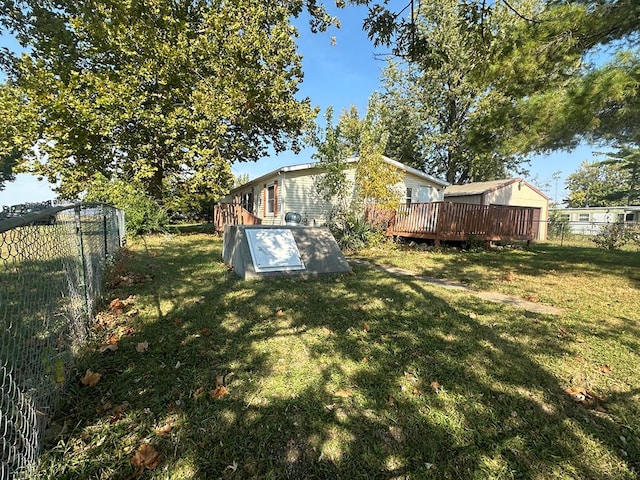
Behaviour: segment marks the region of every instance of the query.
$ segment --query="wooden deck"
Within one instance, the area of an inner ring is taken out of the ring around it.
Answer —
[[[436,202],[432,203],[416,203],[401,206],[394,212],[378,210],[374,208],[367,209],[367,220],[386,227],[387,236],[411,238],[433,239],[437,246],[442,240],[461,241],[472,239],[486,242],[495,241],[528,241],[536,239],[541,209],[533,207],[504,206],[492,205],[488,206],[448,202]]]
[[[245,209],[239,203],[219,203],[214,205],[213,214],[213,223],[216,232],[223,233],[225,225],[257,225],[262,224],[262,220]]]

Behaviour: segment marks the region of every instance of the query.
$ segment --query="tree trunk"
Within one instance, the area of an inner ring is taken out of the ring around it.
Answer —
[[[164,203],[163,202],[163,193],[164,163],[162,159],[158,158],[155,163],[155,169],[154,173],[149,182],[148,187],[148,194],[153,198],[160,204]]]

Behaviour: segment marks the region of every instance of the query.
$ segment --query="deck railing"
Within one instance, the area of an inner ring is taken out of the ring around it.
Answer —
[[[432,203],[415,203],[400,206],[391,216],[388,211],[368,212],[368,218],[389,218],[387,231],[388,235],[416,238],[429,238],[438,240],[466,240],[472,237],[486,241],[497,240],[534,240],[537,236],[541,209],[533,207],[481,205],[447,202],[434,202]]]
[[[219,203],[214,206],[213,217],[214,228],[216,232],[223,232],[225,225],[258,225],[263,223],[261,219],[244,208],[238,203]]]

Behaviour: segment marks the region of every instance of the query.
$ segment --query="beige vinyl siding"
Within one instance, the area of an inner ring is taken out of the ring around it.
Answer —
[[[281,205],[282,209],[282,220],[288,211],[298,213],[307,221],[309,225],[323,225],[326,221],[327,206],[324,203],[321,197],[317,192],[317,183],[319,179],[323,175],[320,170],[306,170],[297,172],[288,172],[283,175],[283,183],[282,194],[284,199]]]
[[[535,207],[540,208],[540,219],[537,240],[545,240],[547,236],[548,200],[524,182],[514,182],[501,189],[486,194],[486,204]]]
[[[429,201],[442,201],[444,194],[444,188],[435,184],[429,182],[423,178],[418,177],[410,173],[405,173],[402,181],[397,184],[396,187],[401,193],[401,203],[404,203],[406,198],[405,196],[407,187],[412,189],[412,203],[420,202],[418,194],[421,187],[430,187],[431,191]]]

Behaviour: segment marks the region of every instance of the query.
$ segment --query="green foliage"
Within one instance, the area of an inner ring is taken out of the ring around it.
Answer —
[[[415,19],[415,34],[430,47],[410,62],[390,62],[383,74],[384,89],[378,101],[381,121],[384,129],[393,133],[386,150],[387,155],[454,183],[489,180],[506,176],[511,172],[521,173],[525,154],[540,147],[543,135],[532,134],[530,117],[547,104],[541,103],[520,105],[521,100],[535,94],[537,86],[561,82],[560,78],[577,72],[579,55],[574,52],[557,51],[553,58],[538,55],[537,33],[528,29],[529,21],[511,14],[501,2],[487,11],[484,19],[486,30],[470,29],[465,16],[466,12],[456,0],[438,2],[422,3]],[[523,14],[544,18],[540,2],[517,2]],[[521,120],[525,106],[528,110],[526,122]]]
[[[42,148],[48,156],[45,163],[31,156],[29,169],[52,180],[60,180],[58,191],[63,198],[78,197],[96,174],[141,185],[144,191],[162,203],[168,195],[190,195],[192,190],[206,190],[212,199],[225,193],[231,182],[228,162],[257,160],[271,148],[277,152],[300,147],[300,138],[315,115],[309,100],[295,98],[302,78],[301,63],[295,44],[296,29],[290,24],[290,13],[299,14],[302,6],[290,4],[265,5],[247,0],[223,2],[151,0],[144,2],[115,1],[78,2],[66,0],[51,5],[32,0],[6,2],[12,7],[0,14],[0,23],[9,24],[29,52],[13,62],[12,74],[27,94],[41,120]],[[321,30],[330,20],[318,9],[315,26]],[[228,176],[228,181],[218,181],[223,176]]]
[[[333,112],[330,107],[325,114],[326,126],[315,133],[312,143],[318,148],[314,156],[325,171],[324,175],[319,178],[316,186],[318,192],[324,199],[338,205],[337,210],[341,216],[360,216],[366,204],[376,204],[384,208],[396,208],[399,202],[401,193],[395,185],[402,180],[402,173],[384,160],[383,155],[389,134],[382,128],[377,107],[377,101],[374,96],[364,118],[360,118],[357,108],[353,106],[348,110],[343,111],[336,125],[333,125]],[[355,168],[355,175],[353,180],[347,178],[346,168]],[[354,161],[348,161],[347,155],[353,155],[358,158]]]
[[[347,251],[356,251],[375,246],[384,242],[386,238],[384,232],[380,229],[373,226],[364,221],[362,217],[352,212],[336,211],[330,218],[327,225],[338,243],[341,249]]]
[[[640,246],[640,226],[635,224],[616,223],[612,223],[603,226],[600,232],[591,239],[596,245],[599,248],[610,250],[618,250],[630,243]]]
[[[539,50],[539,55],[551,56],[569,48],[579,52],[586,52],[598,47],[620,41],[638,42],[637,32],[640,28],[640,4],[633,0],[580,0],[575,2],[547,1],[539,3],[518,1],[514,2],[488,2],[481,0],[471,0],[459,3],[458,8],[464,33],[470,37],[480,35],[483,40],[496,35],[491,20],[497,10],[502,10],[506,15],[526,21],[525,27],[537,35],[536,42],[529,42],[530,33],[521,37],[520,47],[527,49],[545,48]],[[391,46],[394,55],[418,62],[433,53],[432,45],[417,32],[413,8],[408,15],[402,15],[409,5],[377,0],[353,0],[348,3],[369,5],[369,15],[362,24],[375,45]],[[506,49],[511,49],[514,45],[505,42]],[[395,10],[400,4],[403,11]],[[527,8],[533,3],[536,9]],[[540,19],[540,14],[545,14],[544,20]]]
[[[0,191],[4,188],[5,182],[13,180],[15,171],[20,164],[23,158],[34,144],[35,140],[35,129],[36,125],[34,113],[24,94],[14,85],[4,82],[0,87],[0,125],[3,125],[0,129]]]
[[[617,152],[610,153],[607,160],[600,163],[603,165],[611,165],[618,169],[623,174],[626,181],[622,184],[618,185],[616,191],[608,195],[608,199],[615,201],[623,201],[625,205],[635,205],[640,204],[640,148],[636,146],[626,145],[622,145]],[[640,135],[638,139],[640,142]]]
[[[423,3],[409,16],[394,14],[391,3],[365,2],[373,5],[364,24],[375,44],[391,45],[393,52],[403,63],[393,71],[387,69],[383,104],[389,110],[385,122],[394,135],[386,153],[391,157],[443,177],[452,182],[498,178],[508,170],[520,169],[524,156],[530,153],[573,148],[582,140],[627,142],[640,117],[640,70],[637,50],[640,21],[640,3],[631,0],[562,2],[539,0],[521,0],[513,2],[452,1]],[[628,48],[631,52],[619,52],[609,65],[594,67],[588,62],[612,46],[617,49]]]
[[[591,163],[584,161],[577,171],[567,176],[566,185],[569,195],[566,201],[567,205],[572,208],[581,207],[607,206],[624,205],[625,203],[621,198],[615,199],[616,193],[623,189],[628,180],[627,172],[623,171],[616,165],[608,163]]]
[[[167,232],[169,227],[169,217],[165,208],[158,204],[156,200],[145,193],[141,185],[127,182],[121,180],[109,181],[103,176],[96,176],[89,187],[85,200],[109,203],[124,211],[125,215],[125,225],[128,234],[135,237],[151,233]]]
[[[343,112],[337,125],[333,125],[333,110],[330,106],[325,113],[326,124],[323,130],[319,128],[314,132],[310,141],[316,148],[316,152],[312,156],[327,173],[319,178],[316,189],[325,202],[350,198],[345,172],[347,165],[346,160],[353,146],[348,139],[348,134],[343,134],[344,119],[348,116],[347,111]],[[347,207],[346,203],[343,208]]]
[[[561,214],[555,210],[550,212],[547,225],[547,235],[549,239],[555,239],[560,238],[569,231],[568,224],[570,223],[566,220],[561,220]]]
[[[244,173],[237,176],[234,175],[233,185],[233,189],[234,188],[244,185],[244,184],[249,182],[250,178],[249,174],[248,173]]]

